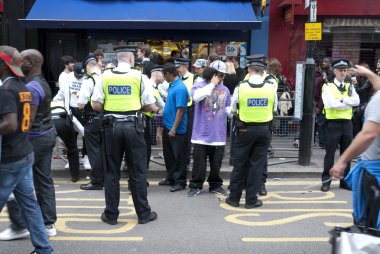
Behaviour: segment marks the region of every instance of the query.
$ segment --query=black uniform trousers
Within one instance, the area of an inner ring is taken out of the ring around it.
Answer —
[[[192,178],[189,185],[190,188],[196,188],[203,189],[203,184],[206,178],[207,164],[207,158],[209,159],[210,165],[210,172],[209,176],[207,180],[209,184],[209,190],[212,190],[223,185],[223,181],[220,175],[220,171],[224,154],[225,146],[217,146],[198,144],[193,144],[193,163]]]
[[[185,138],[186,159],[187,166],[188,165],[190,165],[191,157],[191,151],[192,145],[191,140],[193,127],[194,111],[194,106],[191,106],[187,108],[187,122]]]
[[[126,154],[126,160],[128,168],[130,189],[137,216],[139,220],[145,219],[149,217],[151,213],[151,209],[148,203],[147,196],[147,178],[146,155],[146,145],[143,132],[138,132],[134,121],[132,122],[115,122],[114,126],[104,126],[105,146],[105,158],[107,167],[105,173],[105,199],[106,203],[105,214],[108,219],[116,221],[119,215],[120,191],[120,169],[124,153]]]
[[[229,198],[235,202],[239,202],[242,194],[243,189],[246,189],[246,204],[255,204],[257,201],[257,194],[261,186],[262,176],[267,160],[267,153],[271,138],[271,133],[269,124],[264,125],[248,126],[244,129],[239,129],[236,137],[235,137],[233,145],[234,153],[234,167],[230,177],[230,187],[229,185],[230,193]]]
[[[83,109],[76,108],[74,107],[70,107],[70,109],[72,113],[82,125],[83,126],[85,126],[86,125],[85,114]],[[82,151],[81,151],[83,156],[87,155],[86,147],[85,142],[84,136],[83,138],[83,142]]]
[[[171,137],[167,134],[171,131],[164,127],[163,134],[163,151],[165,164],[167,172],[167,180],[172,183],[181,185],[182,186],[186,186],[187,167],[186,163],[186,159],[185,134],[176,134],[174,138]]]
[[[151,137],[151,120],[152,118],[146,115],[145,116],[145,123],[144,134],[144,138],[146,143],[147,153],[147,169],[149,169],[150,160],[151,156],[151,148],[152,144]]]
[[[104,175],[103,162],[101,154],[102,154],[101,125],[101,120],[97,115],[96,117],[90,118],[88,122],[85,126],[84,129],[86,144],[86,148],[88,155],[90,164],[92,169],[90,175],[91,181],[92,185],[104,186]]]
[[[325,140],[326,152],[324,160],[324,170],[322,174],[322,181],[327,181],[330,177],[329,170],[333,167],[334,163],[335,154],[338,144],[340,148],[340,154],[344,154],[343,153],[351,143],[353,138],[353,125],[351,120],[327,120],[325,124],[326,131],[325,134]],[[348,163],[346,168],[344,172],[344,176],[347,176],[350,170],[350,163]],[[328,186],[332,183],[330,182],[322,184]]]
[[[74,130],[73,124],[69,125],[66,124],[66,119],[64,118],[55,118],[57,119],[52,119],[53,124],[57,132],[57,134],[62,140],[65,144],[67,148],[67,157],[68,159],[71,176],[73,178],[79,178],[79,152],[77,144],[77,137],[78,133]]]

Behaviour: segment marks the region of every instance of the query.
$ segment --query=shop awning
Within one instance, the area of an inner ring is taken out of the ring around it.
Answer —
[[[155,1],[151,0],[51,0],[36,0],[31,10],[25,19],[20,19],[21,25],[26,28],[60,28],[91,29],[168,29],[201,30],[206,29],[219,30],[223,29],[234,30],[260,29],[262,23],[257,20],[250,1],[237,0],[231,1],[202,0],[204,1],[159,0]]]

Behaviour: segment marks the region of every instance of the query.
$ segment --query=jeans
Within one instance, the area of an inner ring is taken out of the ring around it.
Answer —
[[[0,213],[12,191],[21,209],[21,214],[30,233],[32,243],[37,253],[42,254],[49,254],[53,252],[48,240],[46,233],[41,211],[34,195],[32,167],[34,159],[33,152],[23,159],[15,162],[4,164],[0,164]]]
[[[56,139],[56,133],[54,129],[43,136],[31,139],[31,142],[33,146],[35,157],[35,161],[33,165],[33,171],[34,185],[38,202],[41,208],[42,213],[44,220],[45,225],[49,225],[55,223],[57,219],[55,194],[54,183],[52,178],[51,165],[52,151],[55,145]]]

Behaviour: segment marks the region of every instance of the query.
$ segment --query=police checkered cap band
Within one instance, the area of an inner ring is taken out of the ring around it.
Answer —
[[[253,66],[258,67],[260,67],[264,69],[268,68],[267,67],[267,66],[266,62],[265,62],[261,60],[254,60],[248,64],[250,65],[248,66],[255,67]]]
[[[3,45],[4,46],[0,46],[0,58],[8,67],[14,75],[20,77],[24,77],[24,75],[21,69],[21,61],[22,63],[21,57],[17,49],[9,46]]]
[[[174,59],[174,63],[176,67],[183,66],[181,65],[187,66],[189,65],[190,59],[184,58],[174,58],[173,61]]]
[[[162,66],[160,65],[154,65],[151,70],[151,74],[152,73],[156,71],[162,71]]]
[[[95,56],[89,55],[91,56],[88,56],[84,59],[83,64],[83,69],[86,69],[87,64],[91,61],[96,61],[97,63],[97,58]]]
[[[220,60],[217,60],[213,62],[210,65],[210,67],[215,69],[219,72],[223,73],[227,73],[227,72],[226,68],[227,70],[225,63]]]
[[[349,64],[349,61],[345,59],[341,59],[337,60],[333,62],[332,63],[332,67],[335,68],[348,68]]]
[[[127,45],[123,46],[119,46],[114,48],[114,50],[116,53],[123,52],[130,52],[135,53],[136,51],[136,49],[137,47],[133,45]]]

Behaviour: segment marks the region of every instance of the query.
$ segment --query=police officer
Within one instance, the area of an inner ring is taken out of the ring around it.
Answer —
[[[350,144],[353,138],[352,111],[352,107],[359,105],[360,101],[359,97],[352,84],[345,82],[349,65],[349,61],[345,59],[340,59],[332,62],[333,72],[336,78],[331,82],[325,83],[322,88],[322,98],[324,105],[324,109],[326,117],[326,154],[324,160],[324,170],[322,174],[322,182],[321,191],[325,192],[329,191],[331,182],[329,172],[334,164],[335,151],[339,144],[340,150],[340,154],[342,154]],[[341,179],[339,187],[345,189],[350,189],[348,185]],[[350,163],[349,161],[343,175],[346,176],[350,169]]]
[[[91,106],[90,100],[93,93],[95,84],[101,80],[101,72],[96,56],[87,56],[83,62],[83,69],[85,73],[82,85],[79,93],[78,102],[78,109],[84,109],[85,113],[85,118],[84,135],[86,148],[90,163],[92,168],[90,177],[91,179],[89,183],[80,185],[81,190],[102,190],[104,183],[104,173],[102,157],[98,155],[102,154],[101,131],[101,114],[93,110]]]
[[[92,96],[93,108],[98,111],[104,111],[103,128],[104,126],[104,155],[106,168],[105,177],[105,195],[106,207],[101,216],[103,222],[113,225],[117,224],[119,213],[118,209],[120,198],[120,169],[124,151],[126,154],[126,158],[128,166],[130,182],[130,188],[139,224],[144,224],[157,219],[157,214],[151,211],[147,198],[147,185],[146,144],[144,138],[144,122],[142,110],[153,112],[158,112],[153,94],[152,87],[147,77],[136,70],[131,69],[134,65],[134,53],[137,49],[133,46],[123,46],[114,49],[117,53],[118,67],[111,71],[104,74],[101,82],[96,85],[94,95]]]
[[[261,186],[261,177],[267,161],[267,152],[271,138],[271,132],[270,127],[273,117],[273,113],[277,108],[277,95],[273,85],[275,78],[271,76],[267,77],[263,74],[267,65],[264,61],[258,60],[253,60],[249,66],[251,74],[249,80],[241,82],[235,89],[232,99],[230,113],[237,113],[238,119],[235,132],[236,137],[233,144],[234,156],[234,167],[230,179],[230,196],[226,199],[226,203],[234,207],[238,207],[243,189],[246,189],[246,202],[245,207],[248,209],[262,206],[262,201],[256,198]]]
[[[174,58],[174,63],[180,76],[181,77],[183,82],[187,88],[189,95],[190,93],[192,88],[195,80],[195,75],[192,73],[188,71],[190,60],[191,59],[185,58]],[[194,111],[194,104],[190,96],[189,99],[187,106],[187,124],[186,128],[187,131],[185,136],[186,158],[187,165],[189,168],[190,163],[191,149],[191,141],[193,125]]]

